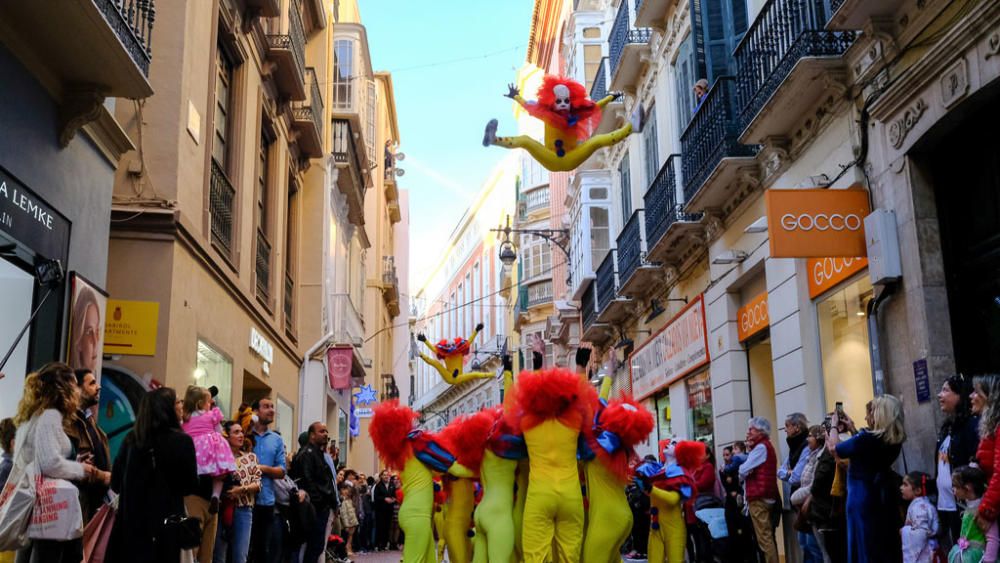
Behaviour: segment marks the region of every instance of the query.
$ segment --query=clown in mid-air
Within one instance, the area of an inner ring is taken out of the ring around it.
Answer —
[[[424,334],[418,334],[417,339],[425,345],[435,355],[437,360],[423,353],[419,353],[422,360],[436,370],[447,384],[458,385],[473,379],[484,379],[492,377],[496,374],[489,372],[464,372],[464,365],[465,358],[470,352],[471,345],[485,325],[478,323],[469,339],[458,337],[451,341],[443,339],[435,345],[431,345]]]
[[[529,114],[545,123],[544,144],[526,135],[499,138],[496,134],[498,123],[496,119],[489,121],[486,127],[483,142],[484,146],[496,145],[506,148],[523,148],[548,170],[560,172],[575,170],[598,149],[612,145],[624,139],[638,127],[639,113],[634,114],[631,121],[620,128],[605,134],[592,135],[600,121],[603,108],[612,101],[620,97],[621,93],[614,93],[596,101],[590,100],[583,85],[570,78],[552,75],[545,75],[537,93],[537,101],[531,102],[524,100],[515,84],[509,84],[507,96],[520,104]]]

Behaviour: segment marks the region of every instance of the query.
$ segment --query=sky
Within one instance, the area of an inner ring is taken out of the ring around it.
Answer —
[[[515,82],[517,69],[524,63],[534,0],[506,0],[499,2],[484,0],[436,0],[432,3],[409,0],[359,0],[362,24],[366,27],[373,69],[392,72],[401,141],[400,150],[406,159],[397,165],[406,172],[398,181],[400,188],[410,190],[410,287],[415,293],[440,256],[439,252],[481,185],[506,151],[497,147],[484,148],[481,143],[485,125],[490,118],[500,119],[500,132],[515,130],[511,101],[504,97],[508,83]]]

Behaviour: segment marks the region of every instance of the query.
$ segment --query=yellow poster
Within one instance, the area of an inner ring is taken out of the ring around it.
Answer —
[[[105,325],[105,332],[103,352],[109,354],[152,356],[156,354],[156,346],[159,302],[129,301],[109,299],[107,303],[107,317]]]

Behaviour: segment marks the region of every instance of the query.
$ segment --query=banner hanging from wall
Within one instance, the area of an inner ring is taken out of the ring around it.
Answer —
[[[351,378],[351,372],[353,356],[353,348],[349,347],[330,347],[327,351],[327,365],[330,385],[332,389],[338,390],[349,389],[352,387]]]
[[[864,231],[864,218],[870,214],[869,193],[858,185],[848,189],[770,189],[765,192],[771,258],[846,257],[865,256],[867,252]]]

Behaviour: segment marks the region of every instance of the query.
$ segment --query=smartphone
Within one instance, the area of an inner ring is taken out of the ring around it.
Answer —
[[[843,403],[839,401],[835,403],[835,412],[837,413],[838,417],[842,417],[844,416]]]

